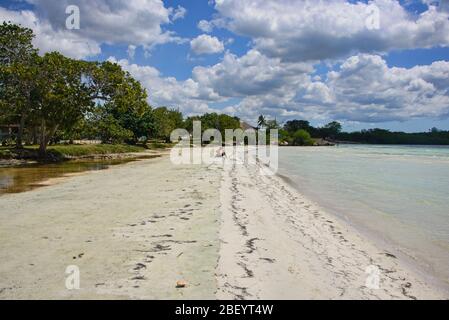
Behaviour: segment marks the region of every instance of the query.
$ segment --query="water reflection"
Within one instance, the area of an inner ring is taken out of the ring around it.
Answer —
[[[0,168],[0,195],[11,193],[18,193],[31,190],[35,188],[44,186],[43,182],[49,179],[61,177],[70,174],[91,171],[103,170],[116,165],[124,164],[145,159],[160,157],[156,155],[147,155],[136,158],[128,159],[100,160],[80,161],[70,161],[52,164],[36,164],[13,167]]]

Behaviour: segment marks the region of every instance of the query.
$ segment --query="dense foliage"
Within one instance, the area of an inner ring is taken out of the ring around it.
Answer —
[[[183,119],[182,113],[167,107],[153,108],[149,107],[147,93],[140,83],[118,65],[110,62],[89,62],[70,59],[56,52],[50,53],[40,56],[32,44],[34,35],[30,29],[4,22],[0,27],[0,124],[13,131],[8,137],[11,141],[2,141],[3,145],[14,142],[19,150],[23,148],[24,142],[29,145],[38,144],[41,155],[46,156],[48,145],[63,140],[70,142],[83,139],[100,140],[104,143],[126,143],[130,144],[145,143],[150,139],[169,142],[171,132],[178,128],[187,128],[191,125],[193,118]],[[224,115],[207,114],[199,118],[203,123],[203,129],[216,128],[223,132],[227,128],[240,128],[240,119]]]
[[[219,130],[223,138],[225,138],[225,129],[237,129],[241,127],[240,120],[239,118],[229,116],[224,114],[211,113],[207,113],[201,116],[189,117],[185,121],[185,127],[189,132],[193,132],[193,121],[201,121],[201,129],[202,133],[209,129],[215,129]]]
[[[292,120],[285,123],[280,133],[280,141],[295,146],[307,146],[314,145],[315,141],[311,138],[330,139],[328,140],[336,139],[341,132],[342,128],[341,124],[337,122],[331,122],[324,126],[318,128],[311,126],[309,122],[304,120]]]
[[[45,156],[48,144],[59,139],[95,138],[107,143],[115,143],[122,142],[135,143],[142,137],[149,137],[149,132],[154,129],[152,110],[147,102],[147,94],[139,82],[134,79],[118,65],[108,62],[88,62],[71,59],[55,52],[40,56],[32,44],[33,32],[29,29],[5,22],[0,27],[0,82],[0,121],[5,125],[17,124],[18,128],[14,138],[17,148],[23,148],[23,139],[29,144],[39,143],[41,155]]]

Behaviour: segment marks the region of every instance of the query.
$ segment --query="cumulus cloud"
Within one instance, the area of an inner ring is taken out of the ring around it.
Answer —
[[[48,21],[41,21],[33,11],[11,11],[0,7],[0,21],[9,21],[20,24],[33,30],[36,36],[33,42],[36,47],[40,49],[42,53],[54,51],[58,51],[69,57],[77,58],[81,58],[98,55],[101,51],[99,43],[93,40],[85,38],[77,33],[65,29],[55,30]]]
[[[404,121],[411,118],[432,117],[443,117],[449,115],[449,61],[439,61],[427,66],[416,66],[409,69],[393,67],[389,68],[386,63],[379,55],[359,55],[348,58],[342,65],[339,71],[329,72],[327,84],[335,96],[335,107],[332,113],[339,118],[358,121],[380,122],[394,120]]]
[[[206,33],[210,33],[212,32],[214,27],[212,23],[208,21],[204,20],[200,20],[198,23],[197,27],[202,31]]]
[[[131,63],[127,59],[118,60],[111,56],[108,60],[118,64],[125,70],[129,72],[134,77],[141,82],[144,87],[147,88],[149,96],[149,103],[153,106],[166,106],[180,109],[184,113],[188,115],[195,115],[207,112],[215,112],[220,111],[210,108],[208,104],[213,101],[219,101],[220,99],[210,88],[200,87],[198,83],[191,79],[184,81],[179,81],[172,77],[163,77],[156,68],[149,66],[143,66]]]
[[[99,54],[101,44],[123,44],[143,47],[148,50],[156,45],[181,40],[171,32],[162,30],[162,25],[183,17],[187,11],[183,8],[166,8],[161,0],[138,0],[116,1],[99,0],[95,1],[85,0],[25,0],[34,6],[33,11],[16,11],[0,8],[0,20],[20,23],[34,30],[36,34],[36,43],[43,52],[56,49],[69,56],[79,58]],[[66,23],[67,16],[66,8],[70,5],[77,5],[80,10],[80,30],[66,30]]]
[[[303,63],[287,64],[283,63],[278,59],[271,59],[266,57],[256,50],[251,50],[241,58],[227,52],[221,62],[211,67],[195,67],[192,73],[193,79],[203,87],[211,88],[215,93],[221,97],[241,97],[262,94],[269,91],[283,90],[288,85],[296,85],[299,79],[307,72],[313,71],[312,65]]]
[[[411,14],[396,0],[372,0],[369,4],[361,2],[348,2],[344,0],[313,1],[295,0],[266,1],[262,0],[245,1],[235,0],[215,0],[215,7],[220,15],[222,25],[236,33],[252,38],[256,49],[270,57],[279,57],[286,61],[295,61],[333,59],[347,56],[356,53],[381,53],[396,49],[426,48],[436,46],[449,46],[449,22],[447,13],[429,5],[428,10],[417,16]],[[374,4],[379,11],[379,29],[371,28],[367,23],[374,17],[371,9]]]
[[[221,111],[209,107],[210,103],[225,102],[231,99],[242,99],[246,97],[263,97],[272,96],[273,108],[294,98],[295,88],[308,79],[308,73],[313,71],[312,64],[300,63],[289,64],[288,67],[278,59],[271,59],[264,56],[255,50],[252,50],[240,58],[227,52],[222,61],[211,67],[195,67],[192,73],[192,77],[184,81],[179,81],[171,77],[163,77],[158,70],[150,66],[141,66],[131,63],[127,60],[118,60],[110,57],[110,61],[116,62],[129,72],[148,89],[150,103],[155,106],[165,105],[179,107],[189,115],[204,112],[214,112]],[[223,111],[240,116],[244,115],[241,109],[230,105]],[[282,94],[289,88],[290,95]],[[256,104],[255,108],[260,107]]]
[[[80,9],[81,27],[78,32],[86,38],[90,38],[98,42],[115,43],[122,43],[138,45],[144,44],[149,45],[156,43],[163,43],[169,41],[170,35],[162,30],[160,25],[170,23],[170,14],[172,10],[166,8],[161,0],[138,0],[116,1],[98,0],[94,1],[86,0],[60,0],[56,1],[50,0],[27,0],[35,5],[37,13],[41,17],[46,17],[51,25],[56,30],[64,29],[67,16],[65,12],[68,5],[77,5]]]
[[[127,51],[128,57],[131,59],[133,59],[135,55],[136,48],[137,47],[133,45],[129,45]]]
[[[243,99],[244,103],[227,107],[221,111],[240,116],[249,120],[261,112],[273,110],[280,112],[281,108],[291,104],[299,88],[309,83],[309,73],[313,71],[312,65],[308,63],[282,63],[280,59],[268,58],[256,50],[252,50],[240,58],[228,52],[220,62],[211,67],[195,67],[192,73],[192,77],[184,81],[178,81],[174,78],[162,76],[156,68],[132,64],[127,60],[110,60],[119,63],[124,69],[128,71],[148,89],[150,103],[155,106],[166,105],[180,107],[182,111],[189,115],[205,112],[221,112],[208,106],[212,103]]]
[[[365,122],[404,121],[413,118],[443,118],[449,116],[449,61],[439,61],[426,66],[417,66],[408,69],[388,66],[383,58],[378,55],[361,54],[349,57],[334,71],[330,71],[324,78],[313,76],[313,64],[284,62],[279,58],[268,58],[256,50],[251,50],[241,58],[227,52],[222,61],[210,67],[195,67],[192,73],[192,77],[184,81],[178,81],[174,78],[164,77],[154,67],[133,65],[127,60],[114,60],[135,77],[148,89],[151,104],[156,106],[165,105],[178,107],[188,115],[218,111],[210,107],[211,103],[218,102],[235,101],[221,111],[238,116],[248,121],[254,121],[260,113],[284,120],[296,117],[321,121],[336,120]]]
[[[187,13],[187,10],[183,7],[179,5],[178,6],[176,9],[172,9],[173,13],[172,16],[172,21],[176,21],[176,20],[184,18]]]
[[[198,55],[205,54],[209,54],[220,53],[224,51],[224,44],[217,38],[209,35],[203,34],[194,39],[190,42],[191,49],[194,53]]]
[[[276,2],[257,0],[249,1],[215,0],[215,8],[220,14],[207,24],[226,28],[238,34],[252,38],[253,49],[240,58],[226,54],[223,61],[212,67],[198,67],[193,70],[193,79],[202,86],[209,87],[221,97],[238,97],[242,100],[229,108],[246,119],[253,119],[262,113],[283,119],[298,117],[321,120],[332,119],[367,122],[400,121],[412,118],[449,117],[448,70],[449,62],[442,61],[409,69],[399,68],[390,68],[379,54],[396,49],[426,48],[449,45],[449,22],[447,13],[431,5],[421,14],[411,14],[396,0],[373,0],[371,4],[341,0],[317,1],[281,0]],[[307,61],[313,62],[326,60],[334,64],[343,59],[347,59],[337,71],[331,72],[325,77],[318,77],[311,71],[298,72],[299,63]],[[377,29],[368,24],[370,16],[373,12],[372,5],[379,9],[379,24]]]
[[[261,111],[268,115],[277,116],[279,120],[294,117],[301,117],[309,119],[331,119],[364,122],[404,121],[415,118],[447,118],[449,114],[449,61],[438,61],[426,66],[416,66],[410,69],[394,67],[390,68],[382,57],[377,55],[360,54],[348,58],[337,71],[332,71],[327,74],[327,80],[323,81],[315,77],[304,77],[293,87],[286,87],[281,91],[273,91],[262,94],[245,97],[235,108],[248,117],[254,118]]]

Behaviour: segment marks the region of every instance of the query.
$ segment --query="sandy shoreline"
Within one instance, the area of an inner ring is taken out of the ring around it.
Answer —
[[[80,156],[66,156],[63,161],[76,161],[97,160],[108,160],[131,159],[136,159],[147,156],[154,156],[170,154],[168,150],[150,150],[152,149],[141,152],[116,153],[102,154],[95,154]],[[15,167],[19,167],[29,165],[35,165],[40,163],[36,160],[18,159],[0,159],[0,169],[4,168]],[[57,164],[63,162],[61,161],[57,162],[53,162],[44,162],[44,164]]]
[[[219,175],[210,169],[190,166],[172,167],[168,157],[145,160],[73,177],[61,183],[27,192],[0,197],[0,299],[152,299],[213,298],[216,290],[215,269],[218,256],[218,197]],[[65,270],[68,265],[78,265],[80,270],[81,290],[67,290],[65,286],[66,275]],[[185,279],[189,285],[184,289],[175,289],[176,281]]]
[[[379,248],[308,200],[277,176],[260,176],[257,166],[226,166],[224,171],[215,165],[187,166],[173,166],[167,157],[145,160],[69,178],[57,184],[27,192],[0,196],[0,299],[365,299],[411,299],[448,298],[448,294],[432,287],[402,265],[400,261]],[[65,286],[67,265],[79,265],[81,276],[81,290],[67,290]],[[378,290],[365,288],[366,268],[374,265],[380,268],[380,286]],[[186,280],[187,288],[175,288],[178,280]]]
[[[221,189],[222,209],[222,219],[219,273],[219,298],[234,299],[448,299],[448,293],[432,286],[405,266],[401,261],[387,251],[377,247],[351,227],[328,213],[304,196],[278,176],[264,176],[259,174],[260,166],[239,165],[230,167],[224,175]],[[378,268],[380,278],[379,289],[366,288],[366,280],[373,267]]]

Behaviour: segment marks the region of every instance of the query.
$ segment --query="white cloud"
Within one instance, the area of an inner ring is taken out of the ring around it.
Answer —
[[[295,61],[333,59],[347,56],[356,53],[376,53],[385,52],[395,49],[403,49],[424,48],[443,45],[449,46],[449,25],[448,14],[432,6],[425,12],[417,16],[411,14],[395,0],[374,0],[370,2],[379,8],[380,30],[370,30],[367,26],[367,19],[371,16],[367,10],[368,4],[361,2],[350,3],[344,0],[313,1],[299,0],[283,0],[275,1],[255,0],[251,1],[229,0],[215,0],[215,8],[219,12],[222,25],[239,34],[251,37],[254,42],[254,47],[269,57],[279,57],[286,61]]]
[[[176,9],[172,9],[173,13],[172,16],[172,21],[176,21],[176,20],[184,18],[187,13],[187,10],[183,7],[179,5],[178,6]]]
[[[136,0],[116,1],[98,0],[94,1],[88,0],[28,0],[33,3],[40,18],[46,17],[55,30],[64,29],[67,16],[64,11],[68,5],[76,5],[80,8],[81,27],[79,34],[101,43],[121,43],[137,45],[151,45],[155,43],[162,43],[167,42],[170,38],[170,34],[161,30],[161,24],[169,24],[171,10],[165,7],[161,0]]]
[[[36,34],[36,43],[42,51],[57,50],[69,56],[79,58],[99,54],[101,44],[123,44],[144,47],[147,51],[156,45],[174,41],[182,41],[171,32],[162,30],[162,25],[169,23],[184,16],[186,12],[184,8],[166,8],[161,0],[138,0],[116,1],[98,0],[94,1],[86,0],[25,0],[34,5],[34,11],[18,11],[8,10],[0,7],[0,21],[10,20],[13,22],[20,23],[34,30]],[[80,10],[80,30],[67,30],[65,26],[67,16],[65,12],[67,5],[77,5]]]
[[[190,79],[183,81],[178,81],[172,77],[163,77],[157,69],[150,66],[141,66],[130,63],[127,59],[118,60],[111,56],[108,60],[119,64],[123,69],[129,72],[134,77],[141,82],[144,87],[147,88],[149,96],[149,102],[153,107],[166,106],[180,109],[184,114],[191,115],[201,114],[207,112],[218,112],[220,111],[210,108],[208,104],[212,101],[217,101],[221,99],[208,88],[201,88],[198,83]]]
[[[372,55],[359,55],[348,58],[342,65],[339,71],[329,73],[327,84],[335,96],[335,108],[331,111],[335,116],[348,120],[378,122],[393,120],[403,121],[411,118],[436,117],[449,117],[449,62],[445,61],[435,62],[427,66],[416,66],[409,69],[393,67],[389,68],[386,63],[380,56]]]
[[[294,86],[304,74],[313,70],[311,65],[302,63],[288,64],[281,63],[279,59],[271,59],[266,57],[256,50],[251,50],[242,57],[238,57],[230,53],[226,53],[222,61],[211,67],[203,67],[199,66],[194,68],[192,74],[194,80],[199,83],[200,87],[206,87],[210,88],[218,95],[225,98],[250,96],[257,95],[272,91],[281,90],[286,86]]]
[[[208,21],[204,20],[200,20],[198,23],[197,27],[202,31],[206,33],[210,33],[212,32],[214,27],[212,23]]]
[[[132,45],[129,45],[128,48],[127,53],[129,58],[132,59],[134,58],[136,49],[136,46]]]
[[[389,67],[381,56],[362,54],[350,57],[335,71],[328,72],[327,77],[314,77],[312,63],[285,63],[278,58],[268,58],[256,50],[251,50],[241,58],[227,52],[222,61],[211,67],[195,67],[192,73],[192,77],[184,81],[178,81],[172,77],[164,78],[154,67],[133,65],[126,60],[117,61],[121,66],[139,80],[148,90],[151,104],[156,106],[165,105],[178,107],[188,115],[216,111],[209,106],[214,102],[241,101],[228,106],[222,111],[241,117],[245,120],[252,121],[261,113],[283,120],[293,118],[311,119],[323,122],[330,120],[354,121],[371,123],[395,120],[402,121],[414,118],[449,118],[449,62],[439,61],[427,66],[417,66],[409,69]]]
[[[427,66],[418,66],[408,69],[404,68],[388,67],[384,59],[377,55],[361,54],[348,58],[338,70],[329,72],[324,82],[314,77],[302,77],[294,87],[283,86],[283,90],[276,90],[268,91],[264,94],[248,95],[234,108],[238,110],[240,114],[253,119],[260,113],[276,116],[280,119],[285,119],[294,117],[323,120],[342,120],[373,123],[388,121],[403,121],[422,118],[449,118],[449,61],[439,61]]]
[[[224,51],[224,44],[218,38],[203,34],[194,39],[190,42],[191,49],[194,53],[198,55],[205,54],[209,54],[220,53]]]
[[[10,11],[0,7],[0,21],[9,21],[20,24],[33,30],[36,36],[33,42],[35,46],[39,48],[42,53],[54,51],[58,51],[68,56],[75,58],[81,58],[98,55],[101,51],[99,44],[93,40],[84,38],[77,33],[65,29],[55,30],[48,21],[41,21],[33,11]]]

